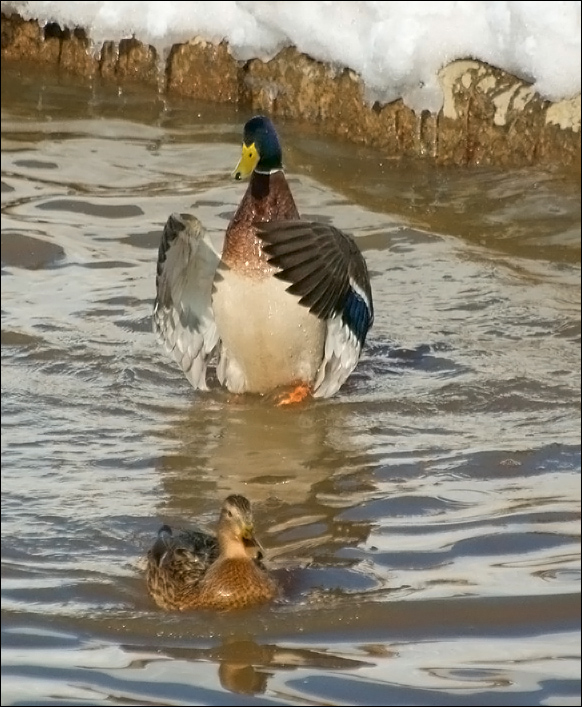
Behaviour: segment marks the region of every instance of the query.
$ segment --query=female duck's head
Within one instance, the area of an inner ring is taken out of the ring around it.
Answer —
[[[270,119],[264,116],[255,116],[244,125],[242,156],[232,175],[236,180],[241,180],[251,175],[253,171],[263,174],[268,174],[282,169],[282,152],[277,133],[273,124]]]

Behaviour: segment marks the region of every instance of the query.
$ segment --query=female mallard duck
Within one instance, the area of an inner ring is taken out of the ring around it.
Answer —
[[[372,294],[366,262],[352,237],[330,225],[301,220],[282,167],[282,153],[276,130],[269,119],[258,115],[245,123],[242,156],[233,174],[235,180],[250,176],[249,186],[227,228],[221,258],[206,239],[200,222],[190,215],[171,215],[165,227],[158,255],[154,328],[159,338],[184,371],[194,388],[206,390],[206,368],[213,351],[218,350],[217,378],[231,392],[269,393],[279,388],[296,386],[294,393],[280,402],[295,402],[310,393],[315,397],[333,396],[355,368],[373,318]]]
[[[163,525],[154,544],[148,553],[146,574],[148,590],[157,605],[165,609],[203,609],[226,610],[241,608],[269,601],[277,594],[277,585],[267,572],[262,562],[262,550],[254,534],[253,517],[249,501],[242,495],[229,495],[223,503],[216,536],[197,531],[185,531],[174,537],[169,526]]]

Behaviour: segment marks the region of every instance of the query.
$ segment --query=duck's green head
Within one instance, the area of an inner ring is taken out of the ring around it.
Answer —
[[[234,179],[240,180],[250,176],[255,170],[261,173],[269,173],[276,170],[282,169],[282,152],[278,137],[274,126],[270,119],[264,116],[255,116],[248,121],[244,127],[242,153],[240,160],[232,174]]]

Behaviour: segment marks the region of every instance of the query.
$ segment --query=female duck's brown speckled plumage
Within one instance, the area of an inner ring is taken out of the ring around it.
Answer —
[[[295,387],[297,394],[289,396],[280,402],[298,401],[310,393],[313,397],[330,397],[340,388],[356,365],[373,319],[372,295],[366,262],[352,237],[330,225],[301,219],[282,167],[282,150],[273,123],[265,116],[255,116],[245,123],[241,158],[233,174],[236,179],[251,177],[248,187],[226,231],[221,257],[209,245],[200,222],[190,215],[172,215],[165,226],[158,257],[157,294],[154,310],[154,328],[160,340],[181,366],[194,388],[206,389],[206,367],[214,353],[218,354],[216,373],[219,382],[231,392],[269,394],[278,389]]]
[[[148,591],[158,606],[169,610],[202,609],[225,610],[241,608],[266,602],[277,595],[277,584],[269,575],[262,561],[262,549],[254,535],[253,518],[250,503],[244,496],[232,495],[223,502],[216,536],[197,531],[187,531],[174,536],[169,526],[163,526],[158,533],[158,537],[148,553],[146,576]]]

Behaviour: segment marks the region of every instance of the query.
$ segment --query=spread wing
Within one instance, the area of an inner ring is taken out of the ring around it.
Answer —
[[[153,327],[159,341],[180,366],[195,389],[207,390],[206,370],[209,359],[219,340],[211,302],[212,284],[220,258],[207,237],[199,220],[190,214],[171,214],[164,228],[158,254],[156,284],[156,296],[153,313]]]
[[[291,284],[286,290],[299,298],[299,303],[309,308],[312,313],[327,323],[327,328],[323,359],[314,385],[313,396],[318,397],[329,397],[338,390],[356,366],[369,329],[374,321],[371,287],[366,262],[354,240],[351,236],[330,225],[309,221],[297,220],[263,223],[258,226],[258,234],[264,243],[263,248],[269,258],[269,262],[280,269],[274,276]]]

